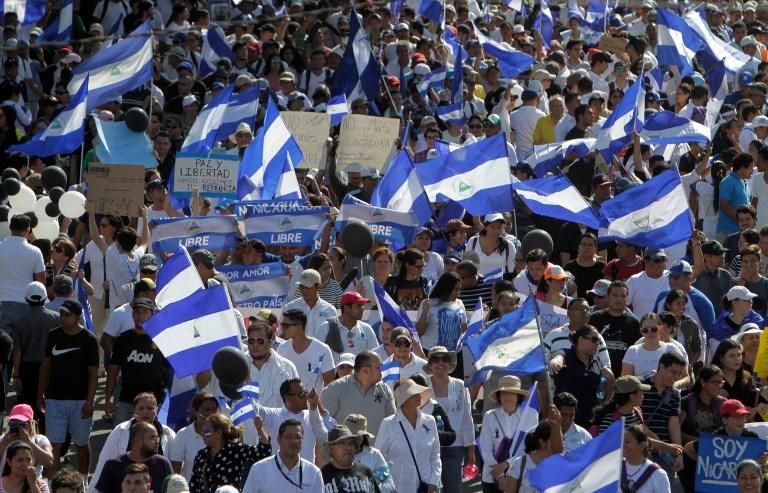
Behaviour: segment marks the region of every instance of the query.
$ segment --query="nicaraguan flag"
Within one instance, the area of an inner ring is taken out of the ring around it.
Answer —
[[[151,81],[152,77],[152,59],[153,53],[152,44],[151,27],[148,20],[140,26],[119,43],[101,50],[91,57],[86,59],[73,70],[73,76],[68,86],[69,94],[75,94],[88,76],[89,78],[89,90],[87,108],[88,112],[105,103],[115,100],[122,95]]]
[[[192,217],[181,216],[155,219],[150,222],[153,227],[152,234],[152,248],[155,253],[166,253],[175,252],[179,246],[184,246],[192,250],[204,248],[211,251],[218,250],[227,250],[235,246],[237,231],[237,223],[234,216],[214,216]]]
[[[180,152],[195,153],[208,153],[213,147],[215,143],[219,128],[223,123],[230,99],[235,85],[231,84],[222,90],[204,107],[195,120],[181,147]]]
[[[360,24],[356,11],[353,9],[350,15],[348,41],[344,55],[334,75],[331,94],[344,94],[349,102],[361,97],[366,97],[369,102],[374,102],[378,94],[381,72],[380,68],[372,53],[371,45],[366,32]]]
[[[256,412],[250,399],[242,399],[234,404],[231,409],[229,414],[233,424],[237,426],[244,423],[249,420],[256,418]]]
[[[235,306],[239,308],[281,308],[289,290],[289,278],[286,274],[286,269],[282,262],[262,263],[255,265],[229,265],[218,267],[219,271],[227,277]]]
[[[516,182],[512,185],[517,194],[533,213],[548,217],[584,224],[595,229],[600,228],[600,220],[586,200],[564,175],[557,175],[532,180]]]
[[[660,111],[652,114],[646,119],[644,124],[643,129],[640,133],[641,142],[650,145],[693,143],[705,144],[711,141],[711,130],[706,126],[698,123],[669,111]]]
[[[462,147],[462,145],[453,143],[439,139],[435,139],[434,143],[435,147],[434,148],[438,156],[446,155]]]
[[[210,369],[212,359],[216,351],[224,347],[240,347],[240,336],[239,327],[225,286],[219,285],[192,294],[184,299],[168,304],[144,323],[143,327],[172,366],[176,374],[180,377],[196,374]]]
[[[260,88],[258,85],[244,91],[231,94],[217,132],[214,141],[223,141],[236,131],[238,126],[242,123],[248,124],[251,129],[253,129],[258,110]]]
[[[483,284],[492,284],[503,279],[503,272],[502,268],[497,268],[488,272],[484,275]]]
[[[693,74],[693,60],[697,51],[702,48],[703,43],[685,21],[670,10],[663,8],[657,8],[658,17],[657,18],[658,40],[656,55],[660,66],[677,66],[682,76]]]
[[[244,223],[246,236],[250,239],[257,239],[262,241],[266,244],[278,244],[286,246],[313,246],[315,235],[327,218],[329,207],[319,206],[309,206],[297,201],[249,201],[234,203],[234,210]]]
[[[530,295],[518,309],[504,315],[495,323],[488,326],[485,331],[475,337],[467,339],[465,343],[469,348],[475,360],[474,366],[479,374],[487,370],[497,370],[516,375],[534,374],[545,369],[545,359],[536,318],[537,314],[537,307],[535,297]]]
[[[167,305],[186,298],[195,292],[205,288],[199,274],[196,269],[186,248],[180,245],[173,255],[167,258],[158,272],[156,280],[156,294],[155,301],[158,307],[162,308]]]
[[[238,186],[238,198],[246,200],[272,200],[278,197],[294,194],[299,190],[299,185],[293,173],[293,184],[289,182],[291,176],[286,176],[286,180],[283,184],[282,191],[279,186],[281,179],[286,172],[286,163],[289,158],[291,163],[299,163],[303,158],[300,148],[281,117],[273,98],[269,98],[264,124],[258,131],[253,143],[246,148],[240,168]]]
[[[44,157],[74,153],[83,144],[84,138],[85,121],[89,96],[89,82],[87,77],[69,103],[53,120],[47,127],[36,134],[27,142],[11,146],[7,152],[21,152],[29,156]]]
[[[225,34],[221,27],[217,25],[210,25],[207,30],[206,34],[203,38],[203,42],[201,50],[200,76],[205,77],[216,70],[216,63],[221,59],[228,59],[234,62],[235,58],[234,53],[227,43]]]
[[[38,42],[70,42],[72,38],[72,30],[73,8],[72,0],[64,0],[59,14],[44,30],[42,35],[38,38]]]
[[[497,59],[499,68],[503,78],[512,78],[530,69],[535,61],[533,57],[525,53],[504,45],[484,35],[477,28],[474,33],[482,46],[486,54],[492,56]]]
[[[426,224],[432,216],[432,209],[423,186],[416,172],[415,168],[407,151],[403,149],[398,152],[391,163],[387,167],[386,172],[372,194],[371,201],[371,206],[389,209],[401,212],[413,212],[416,216],[419,225]]]
[[[520,415],[515,432],[513,434],[514,441],[510,449],[510,457],[514,457],[518,455],[518,451],[523,450],[524,439],[528,432],[532,430],[537,426],[539,422],[540,404],[537,389],[537,382],[534,382],[529,391],[529,398],[524,401],[520,407]]]
[[[442,23],[444,7],[440,0],[421,0],[418,13],[422,17],[428,19],[438,25]]]
[[[441,156],[421,164],[416,169],[430,201],[435,202],[452,200],[461,204],[471,215],[482,215],[495,212],[514,210],[514,203],[511,192],[512,179],[510,173],[505,136],[500,133],[482,141],[461,147],[447,155]]]
[[[428,95],[430,89],[437,91],[441,90],[444,86],[446,78],[447,72],[445,67],[438,67],[429,74],[425,76],[422,80],[417,83],[417,88],[421,97],[425,99]]]
[[[254,401],[259,401],[259,382],[253,381],[243,385],[237,389],[243,396]]]
[[[334,96],[328,101],[326,109],[327,114],[331,115],[331,125],[334,126],[340,125],[345,115],[349,114],[349,107],[345,93],[340,95]]]
[[[87,329],[95,335],[96,331],[92,318],[91,311],[91,306],[89,302],[87,293],[84,284],[80,278],[79,273],[84,269],[85,259],[85,254],[84,250],[79,263],[77,274],[74,279],[73,283],[74,285],[74,290],[77,295],[77,298],[83,307],[83,311],[82,315]]]
[[[601,204],[600,214],[603,218],[603,225],[598,233],[601,241],[622,241],[640,247],[665,248],[690,239],[693,232],[691,215],[679,174],[676,170],[667,170],[640,185],[636,186]]]
[[[368,224],[375,239],[391,243],[404,244],[411,244],[420,223],[414,212],[404,212],[372,206],[348,194],[341,203],[340,210],[335,222],[335,230],[340,233],[350,221],[360,221]]]
[[[379,313],[381,319],[390,323],[395,327],[404,327],[408,329],[415,340],[420,340],[416,329],[414,325],[403,308],[397,304],[376,280],[373,280],[374,294]]]
[[[169,398],[165,400],[158,415],[158,420],[176,431],[189,424],[189,412],[194,396],[198,393],[194,376],[190,376],[179,378],[174,375],[171,382],[169,394]]]
[[[383,363],[380,367],[383,382],[396,382],[400,380],[400,361],[393,361],[388,363]]]
[[[597,139],[593,138],[584,138],[580,139],[574,139],[556,143],[541,145],[534,145],[533,150],[523,161],[530,165],[536,177],[544,177],[551,169],[557,167],[565,159],[566,155],[574,152],[577,158],[584,158],[596,147]]]
[[[23,26],[31,26],[36,24],[44,16],[46,8],[46,0],[5,0],[0,3],[2,10],[0,14],[3,16],[8,13],[16,13],[19,23]]]
[[[623,433],[624,421],[620,419],[611,424],[605,431],[584,445],[563,455],[555,454],[541,461],[536,468],[527,473],[531,486],[542,493],[552,493],[580,491],[594,493],[614,493],[620,490],[623,450]]]
[[[535,18],[533,26],[534,30],[539,31],[542,37],[543,42],[546,48],[550,49],[554,24],[553,17],[547,2],[546,0],[541,0],[541,9],[538,16]]]
[[[707,104],[705,125],[710,129],[714,128],[718,121],[720,112],[725,98],[728,94],[728,74],[723,60],[720,60],[713,66],[709,70],[705,75],[705,79],[710,91],[710,98]]]
[[[631,140],[633,131],[642,131],[645,106],[644,74],[642,73],[632,85],[607,119],[598,133],[596,147],[600,152],[607,163],[611,163],[614,156]]]
[[[732,74],[738,73],[747,66],[756,70],[759,60],[748,55],[739,48],[723,41],[712,33],[709,27],[696,10],[692,10],[682,17],[690,28],[702,42],[702,48],[698,54],[703,64],[708,70],[718,62],[721,61],[725,64],[726,70]]]
[[[483,308],[483,302],[481,297],[478,297],[478,300],[475,306],[475,309],[468,322],[466,330],[462,334],[457,342],[456,351],[460,351],[466,339],[480,333],[484,328],[484,318],[485,314]]]

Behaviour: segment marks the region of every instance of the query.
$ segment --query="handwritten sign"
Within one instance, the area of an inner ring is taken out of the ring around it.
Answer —
[[[208,156],[204,154],[186,153],[178,153],[176,156],[174,178],[174,194],[181,196],[190,196],[196,188],[202,196],[236,198],[239,162],[238,157],[233,155],[214,155]]]
[[[599,42],[598,47],[601,51],[605,51],[615,53],[613,54],[620,55],[626,51],[626,47],[628,43],[627,39],[619,37],[613,37],[606,35],[601,38]]]
[[[356,163],[365,168],[375,168],[381,171],[387,164],[395,148],[395,141],[398,137],[399,127],[399,120],[389,118],[375,117],[364,115],[347,115],[341,124],[339,146],[337,153],[338,168],[342,169],[351,164]]]
[[[145,169],[143,165],[105,165],[93,163],[88,170],[88,198],[94,205],[94,213],[121,216],[139,217],[140,209],[143,205],[144,191],[144,175]]]
[[[301,112],[281,112],[281,116],[292,135],[297,142],[303,154],[303,160],[293,167],[305,169],[316,168],[325,168],[325,146],[330,130],[330,115],[323,113]]]
[[[735,437],[707,433],[700,433],[698,447],[698,457],[696,469],[695,491],[703,493],[736,493],[740,490],[737,485],[735,472],[738,464],[745,459],[757,460],[760,455],[766,451],[765,441],[755,438]]]

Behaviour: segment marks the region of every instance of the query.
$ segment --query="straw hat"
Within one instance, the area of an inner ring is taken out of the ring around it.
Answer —
[[[420,395],[421,401],[419,407],[423,407],[429,401],[432,396],[432,389],[420,385],[409,379],[404,381],[395,389],[394,394],[397,408],[400,408],[409,399],[415,395]]]
[[[522,389],[520,380],[517,376],[509,375],[505,375],[499,380],[498,387],[489,394],[489,398],[495,402],[499,402],[496,395],[500,392],[508,392],[520,395],[527,399],[529,396],[529,392]]]
[[[430,367],[432,357],[436,355],[447,355],[450,359],[449,365],[450,365],[449,373],[452,373],[455,369],[457,365],[457,356],[456,352],[450,351],[444,346],[433,346],[428,355],[427,363],[423,365],[423,371],[428,374],[432,374]]]
[[[362,437],[368,437],[372,439],[374,438],[374,435],[367,431],[367,419],[365,415],[359,414],[351,414],[346,417],[344,421],[344,425],[346,426],[355,434]]]

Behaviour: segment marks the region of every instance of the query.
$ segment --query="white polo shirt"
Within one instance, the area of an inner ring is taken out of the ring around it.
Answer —
[[[318,330],[321,324],[329,319],[337,317],[337,312],[335,307],[326,301],[318,297],[318,299],[314,306],[310,308],[306,301],[300,297],[284,305],[282,311],[284,313],[289,310],[294,309],[298,309],[302,311],[307,315],[306,336],[317,338]]]
[[[45,271],[44,261],[40,249],[28,243],[26,239],[20,236],[9,236],[0,243],[0,301],[26,303],[24,296],[27,285],[34,280],[34,275]]]
[[[323,482],[320,469],[312,463],[303,458],[291,469],[286,466],[278,453],[254,464],[249,471],[242,493],[323,493]]]
[[[331,371],[335,368],[333,357],[330,348],[322,342],[314,338],[310,338],[310,345],[301,353],[297,353],[294,348],[291,340],[286,341],[278,347],[277,354],[287,359],[293,363],[298,371],[299,377],[307,391],[314,389],[320,392],[324,386],[322,374]],[[314,373],[319,366],[319,374]]]

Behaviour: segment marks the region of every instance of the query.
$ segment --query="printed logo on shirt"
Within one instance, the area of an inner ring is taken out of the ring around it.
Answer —
[[[142,353],[134,349],[129,355],[126,362],[132,363],[130,362],[137,363],[144,363],[148,364],[152,363],[155,354],[149,353]]]
[[[325,493],[337,493],[341,492],[350,493],[372,493],[376,490],[371,479],[352,476],[350,477],[332,478],[330,482],[324,485],[324,489]]]
[[[79,350],[81,348],[77,347],[64,349],[57,349],[55,345],[54,346],[51,351],[53,357],[58,356],[59,356],[70,352]]]

